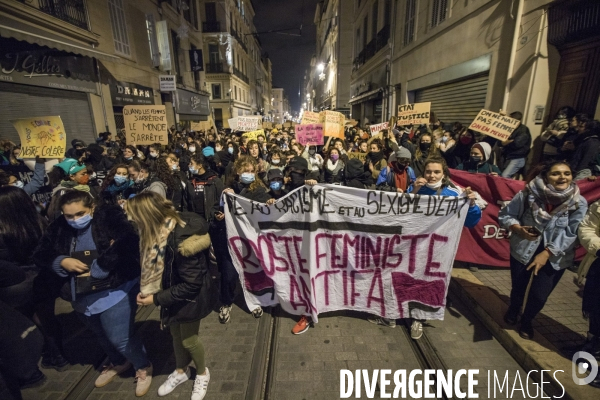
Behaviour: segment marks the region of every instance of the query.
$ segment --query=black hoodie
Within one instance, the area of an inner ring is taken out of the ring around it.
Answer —
[[[373,184],[373,180],[372,175],[370,171],[364,171],[364,167],[362,162],[357,159],[349,159],[345,167],[345,185],[349,187],[353,187],[357,188],[364,189]]]

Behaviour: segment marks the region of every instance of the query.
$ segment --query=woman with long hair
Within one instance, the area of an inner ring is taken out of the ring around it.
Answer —
[[[434,144],[432,135],[428,133],[424,133],[418,137],[415,145],[410,142],[407,134],[402,135],[401,142],[401,146],[407,148],[411,153],[413,157],[410,166],[415,172],[417,177],[423,176],[426,159],[433,156],[437,158],[440,156],[439,149]]]
[[[507,323],[513,325],[517,323],[530,280],[531,284],[526,306],[521,316],[520,337],[531,340],[535,334],[531,322],[543,308],[549,296],[558,283],[565,270],[573,264],[577,239],[577,230],[588,208],[585,198],[580,195],[579,188],[574,182],[571,167],[565,161],[554,161],[543,165],[540,173],[527,183],[526,188],[518,193],[507,206],[500,210],[498,219],[501,226],[512,233],[510,240],[510,263],[512,284],[510,306],[504,318]]]
[[[133,334],[136,308],[136,296],[139,291],[140,268],[138,246],[139,238],[120,206],[107,205],[96,208],[94,199],[87,193],[74,190],[63,195],[60,199],[61,217],[55,220],[48,228],[33,256],[36,266],[51,272],[61,279],[60,295],[63,299],[70,300],[75,313],[96,336],[99,344],[107,355],[109,362],[95,382],[95,387],[103,387],[113,380],[116,376],[134,367],[137,381],[136,396],[142,396],[148,391],[152,378],[152,368],[140,339]],[[89,273],[90,277],[99,281],[100,289],[84,283],[88,280],[82,275]]]
[[[117,164],[110,170],[101,187],[100,198],[102,202],[107,204],[118,205],[122,204],[122,200],[126,200],[126,192],[133,186],[134,182],[129,177],[128,168],[126,164]]]
[[[55,165],[52,170],[48,174],[51,186],[54,187],[51,200],[49,205],[47,213],[50,223],[60,216],[60,198],[69,191],[74,190],[90,193],[89,179],[90,177],[86,165],[75,159],[67,158]]]
[[[171,202],[152,192],[144,192],[128,201],[127,208],[128,217],[136,224],[140,235],[141,285],[137,300],[138,305],[153,305],[160,306],[161,327],[169,327],[173,340],[176,364],[176,369],[158,389],[158,396],[164,396],[172,392],[176,387],[189,379],[192,374],[188,366],[193,360],[197,371],[192,393],[192,400],[200,400],[204,398],[210,378],[209,371],[205,364],[204,348],[198,334],[201,319],[210,314],[212,307],[212,278],[208,270],[210,239],[208,233],[208,224],[205,219],[194,213],[178,213]]]
[[[332,147],[329,151],[327,155],[327,161],[325,161],[323,170],[324,172],[324,183],[338,183],[342,183],[344,175],[345,162],[341,158],[342,156],[339,151],[337,147]]]
[[[234,166],[235,178],[230,181],[228,185],[228,189],[225,189],[224,192],[236,192],[241,196],[260,203],[264,203],[271,198],[267,188],[262,179],[258,179],[258,165],[255,159],[250,156],[242,156],[236,160]]]

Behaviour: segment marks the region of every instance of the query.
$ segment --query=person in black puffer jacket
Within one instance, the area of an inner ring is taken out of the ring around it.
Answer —
[[[208,234],[209,225],[205,219],[196,213],[177,213],[172,203],[153,192],[144,192],[129,200],[127,207],[128,217],[135,222],[140,233],[140,246],[142,265],[141,287],[137,299],[139,305],[155,305],[161,307],[161,327],[169,327],[173,340],[176,364],[176,369],[158,389],[159,396],[163,396],[173,391],[176,386],[190,378],[191,372],[187,365],[193,360],[198,371],[193,390],[194,397],[203,398],[210,378],[209,370],[205,367],[204,348],[198,334],[200,321],[212,311],[217,295],[213,291],[212,277],[208,269],[209,259],[210,238]]]
[[[362,189],[366,189],[373,185],[373,179],[371,171],[364,171],[364,166],[362,162],[358,159],[349,159],[345,167],[345,186],[353,187]]]

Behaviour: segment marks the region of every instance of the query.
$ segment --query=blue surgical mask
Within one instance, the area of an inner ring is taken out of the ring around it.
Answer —
[[[120,186],[121,185],[125,183],[128,179],[128,177],[120,175],[115,175],[114,178],[115,183]]]
[[[23,182],[18,180],[19,181],[17,181],[12,185],[14,186],[21,189],[24,187],[24,183]]]
[[[234,152],[234,148],[233,147],[229,147],[228,149],[228,153],[231,154],[235,153]]]
[[[199,171],[191,166],[189,166],[189,169],[190,173],[195,174],[199,173],[197,172]]]
[[[172,168],[173,171],[176,171],[178,168],[178,164],[173,164],[171,168]]]
[[[275,191],[277,191],[281,189],[282,187],[282,182],[280,181],[273,181],[271,182],[270,183],[270,188]]]
[[[69,225],[73,228],[78,229],[78,230],[86,228],[90,223],[92,219],[92,215],[91,214],[87,214],[75,220],[70,220],[68,219],[66,220]]]
[[[240,181],[245,184],[249,184],[255,181],[255,174],[246,172],[247,173],[242,173],[240,177]]]

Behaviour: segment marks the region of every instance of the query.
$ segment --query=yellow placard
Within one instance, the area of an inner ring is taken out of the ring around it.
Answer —
[[[164,105],[158,105],[138,106],[128,105],[123,108],[123,112],[126,135],[126,143],[133,145],[146,145],[155,143],[159,143],[164,145],[168,145],[168,126],[167,122],[166,109]]]
[[[283,128],[282,124],[277,124],[276,127],[276,129],[281,130]]]
[[[272,129],[273,127],[273,126],[272,122],[263,122],[263,129]]]
[[[60,116],[46,116],[42,117],[35,117],[10,121],[17,131],[21,140],[21,157],[26,158],[34,158],[38,156],[42,158],[63,158],[66,150],[66,133]]]
[[[285,122],[283,125],[284,128],[290,128],[292,124],[290,123],[292,122]]]
[[[250,140],[257,140],[257,137],[260,135],[266,137],[263,129],[259,130],[257,130],[244,133],[244,134],[241,136],[246,137]]]
[[[479,113],[475,119],[468,128],[503,141],[508,140],[512,133],[519,126],[520,121],[498,113],[483,109]]]
[[[320,114],[315,112],[305,111],[302,116],[301,124],[303,125],[310,124],[316,124],[320,123]]]
[[[351,159],[355,158],[361,160],[364,164],[367,154],[368,153],[350,152],[352,153],[347,153],[348,158]]]
[[[430,116],[431,102],[426,102],[422,103],[418,103],[399,105],[398,108],[397,120],[396,124],[402,126],[415,124],[418,125],[425,124],[429,124],[430,120]]]

